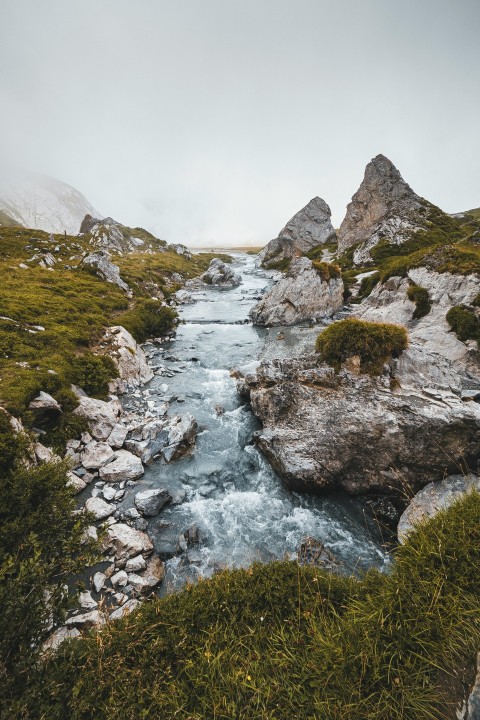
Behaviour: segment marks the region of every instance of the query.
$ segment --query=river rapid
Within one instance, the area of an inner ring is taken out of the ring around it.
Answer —
[[[255,257],[234,253],[234,271],[242,275],[242,285],[231,289],[209,287],[192,293],[195,302],[180,307],[181,323],[174,340],[157,347],[151,363],[160,362],[168,373],[155,377],[148,386],[149,398],[157,402],[170,401],[170,414],[190,412],[199,424],[196,446],[191,455],[168,464],[158,461],[148,466],[136,489],[167,488],[175,500],[148,523],[148,531],[157,551],[166,562],[166,578],[162,592],[168,592],[225,567],[245,567],[256,561],[266,561],[295,556],[303,538],[311,536],[324,543],[341,562],[346,572],[385,567],[388,558],[376,539],[370,536],[359,503],[344,496],[313,497],[288,491],[252,442],[253,433],[260,428],[248,404],[237,395],[235,381],[230,375],[230,370],[266,357],[291,356],[312,348],[317,329],[303,328],[282,329],[285,339],[278,339],[279,328],[269,330],[253,326],[248,320],[248,312],[271,281],[270,275],[255,267]],[[193,526],[198,529],[199,543],[187,545],[183,538],[184,531]],[[123,508],[133,505],[133,494],[124,503]]]

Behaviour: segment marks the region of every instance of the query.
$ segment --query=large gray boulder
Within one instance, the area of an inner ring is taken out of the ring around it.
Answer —
[[[342,489],[354,495],[370,491],[403,495],[406,487],[417,490],[429,482],[456,471],[459,463],[475,463],[480,451],[480,405],[474,402],[464,403],[455,393],[444,389],[411,385],[405,388],[392,384],[391,370],[377,379],[343,370],[338,373],[328,366],[319,363],[315,355],[294,359],[262,362],[255,373],[240,379],[241,389],[248,388],[253,412],[262,423],[263,429],[256,438],[257,445],[290,489],[316,492],[329,489]]]
[[[96,470],[113,460],[116,455],[110,445],[104,442],[98,442],[93,440],[86,445],[81,457],[82,466],[89,470]]]
[[[140,513],[147,517],[151,517],[156,516],[165,505],[171,501],[172,497],[166,489],[150,489],[137,493],[134,501],[136,507]]]
[[[103,543],[105,549],[109,549],[113,550],[116,559],[126,559],[143,554],[150,554],[153,550],[153,544],[149,537],[143,532],[136,530],[125,524],[121,523],[116,523],[107,529],[107,535]]]
[[[122,393],[128,389],[135,388],[146,383],[152,379],[154,375],[143,350],[130,333],[123,326],[112,326],[107,329],[102,340],[104,348],[117,366],[119,378],[113,381],[110,386],[111,391]]]
[[[99,474],[102,481],[109,482],[120,482],[128,480],[134,480],[143,475],[144,471],[143,465],[141,459],[126,450],[118,450],[115,454],[115,459],[99,469]]]
[[[84,418],[88,421],[89,428],[93,437],[98,440],[107,440],[110,434],[117,423],[117,418],[121,409],[117,402],[111,401],[108,402],[81,395],[78,399],[79,403],[78,407],[74,410],[74,414]]]
[[[353,257],[357,265],[370,261],[370,250],[383,238],[394,244],[401,244],[411,237],[412,232],[425,227],[430,204],[416,194],[403,179],[397,169],[390,160],[383,155],[377,155],[366,167],[363,181],[348,206],[346,214],[338,232],[338,248],[340,253],[362,242]]]
[[[315,197],[303,208],[291,218],[276,238],[269,242],[259,255],[260,262],[264,267],[282,260],[305,254],[317,247],[323,245],[336,239],[336,234],[331,222],[331,211],[326,202],[321,197]]]
[[[130,293],[130,288],[122,279],[120,275],[119,267],[110,260],[109,253],[105,250],[98,250],[95,252],[90,254],[85,257],[82,264],[93,268],[96,274],[108,282],[115,284],[123,290]]]
[[[279,280],[270,290],[266,292],[262,299],[250,312],[250,316],[254,324],[261,325],[293,325],[302,322],[316,320],[332,315],[342,307],[344,286],[339,270],[335,277],[331,277],[327,280],[316,270],[311,260],[305,257],[293,259],[286,275]]]
[[[226,287],[235,287],[241,284],[241,276],[235,273],[231,267],[218,258],[213,258],[210,263],[208,270],[199,277],[205,284]]]

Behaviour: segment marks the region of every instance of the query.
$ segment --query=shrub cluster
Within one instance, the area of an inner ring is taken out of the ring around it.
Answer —
[[[79,386],[89,395],[101,399],[105,399],[108,394],[108,386],[110,381],[114,378],[118,377],[118,370],[114,362],[109,356],[103,355],[95,355],[90,352],[88,352],[79,357],[71,364],[70,377],[71,382]]]
[[[321,359],[337,369],[344,361],[353,356],[359,356],[361,371],[374,375],[380,374],[383,364],[391,357],[397,357],[408,345],[407,331],[404,327],[392,324],[363,321],[355,318],[349,318],[334,323],[318,335],[316,343],[316,350],[319,354]]]
[[[447,321],[452,329],[460,340],[464,342],[471,339],[480,342],[480,320],[473,309],[467,306],[455,306],[449,310],[446,316]]]
[[[417,320],[427,315],[431,309],[431,300],[427,289],[418,285],[412,284],[407,291],[407,295],[408,299],[415,303],[416,307],[414,312],[412,318]]]
[[[312,264],[317,274],[322,280],[322,281],[327,282],[331,279],[337,279],[342,277],[341,269],[338,265],[318,260],[312,260]]]
[[[130,332],[137,342],[143,342],[149,339],[163,335],[175,327],[177,316],[175,309],[162,305],[161,301],[153,299],[139,299],[131,310],[130,310],[117,317],[117,323],[123,326]]]

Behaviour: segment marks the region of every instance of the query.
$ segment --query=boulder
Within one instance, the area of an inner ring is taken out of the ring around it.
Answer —
[[[189,413],[182,416],[174,416],[170,422],[166,429],[167,434],[166,445],[163,449],[163,455],[166,461],[170,462],[189,452],[195,443],[197,428],[197,424],[195,418]]]
[[[304,356],[296,359],[268,361],[261,363],[255,374],[243,379],[248,385],[252,410],[264,425],[255,442],[290,489],[317,492],[329,489],[342,489],[352,494],[372,492],[403,494],[408,486],[415,491],[439,477],[455,472],[460,464],[474,464],[480,451],[480,404],[466,403],[451,391],[414,386],[399,389],[390,376],[390,371],[378,378],[362,375],[358,376],[342,369],[338,374],[331,368],[320,363],[317,356]]]
[[[142,570],[146,569],[146,561],[142,554],[137,556],[129,559],[126,564],[125,569],[127,572],[131,572],[135,573]]]
[[[35,423],[40,427],[47,427],[57,422],[62,412],[60,404],[49,394],[43,391],[40,391],[39,395],[29,403],[29,408],[33,413],[35,417]]]
[[[138,594],[146,594],[155,588],[163,581],[165,573],[163,562],[161,561],[159,557],[154,555],[148,561],[146,569],[141,575],[133,573],[128,575],[128,582]]]
[[[111,582],[113,587],[125,587],[128,582],[128,578],[127,574],[124,570],[120,570],[111,577]]]
[[[114,427],[112,431],[107,439],[107,443],[114,449],[120,449],[124,444],[126,438],[128,434],[128,428],[124,425],[117,423]]]
[[[136,508],[145,516],[150,517],[157,515],[160,511],[172,498],[168,491],[164,489],[152,489],[137,493],[134,500]]]
[[[126,559],[137,556],[140,554],[147,554],[153,552],[153,545],[150,539],[144,532],[136,530],[123,523],[117,523],[107,529],[107,536],[105,542],[105,548],[112,548],[117,559]]]
[[[412,499],[410,503],[401,516],[397,527],[398,538],[401,543],[405,542],[407,535],[419,524],[435,516],[438,512],[447,508],[465,494],[473,490],[480,491],[480,478],[471,474],[464,475],[458,474],[430,483],[420,490]]]
[[[218,257],[211,260],[208,270],[199,278],[206,284],[211,285],[218,285],[226,287],[235,287],[241,284],[241,276],[235,273],[230,266],[221,261]]]
[[[89,591],[85,591],[80,593],[78,599],[80,607],[84,609],[94,609],[99,605],[93,598]]]
[[[97,250],[97,251],[88,255],[83,259],[82,264],[93,269],[95,273],[108,282],[115,284],[123,290],[129,293],[130,289],[128,285],[122,279],[120,275],[119,267],[111,261],[109,253],[105,250]]]
[[[115,454],[110,445],[104,442],[92,441],[88,444],[87,444],[82,454],[81,459],[83,467],[87,469],[98,469],[114,459]]]
[[[301,210],[293,216],[279,234],[277,238],[268,243],[259,254],[260,263],[265,267],[285,259],[305,254],[317,247],[333,241],[337,238],[331,222],[331,210],[325,201],[319,197],[315,197]]]
[[[118,369],[119,378],[113,381],[112,388],[114,392],[124,392],[128,389],[135,388],[146,383],[153,378],[154,374],[152,369],[149,364],[143,350],[137,343],[129,332],[121,326],[112,326],[107,329],[104,336],[103,341],[108,350],[108,355],[112,358]]]
[[[98,593],[104,588],[106,580],[106,576],[103,572],[98,572],[94,574],[92,581],[92,585],[96,593]]]
[[[293,259],[286,275],[279,280],[270,290],[266,292],[262,299],[250,312],[250,316],[254,324],[261,325],[292,325],[307,321],[317,320],[330,316],[343,307],[343,294],[344,288],[340,273],[336,276],[325,281],[315,268],[311,260],[305,257]]]
[[[87,499],[85,506],[86,511],[93,514],[96,520],[102,520],[108,517],[114,513],[116,509],[115,505],[106,502],[99,497],[92,497]]]
[[[74,626],[84,628],[98,626],[105,624],[106,620],[104,615],[97,609],[91,611],[86,613],[73,616],[71,618],[67,619],[65,625],[69,627]]]
[[[117,417],[121,408],[113,401],[108,402],[84,396],[79,397],[79,406],[74,410],[74,414],[85,418],[88,422],[91,434],[96,440],[106,440],[117,423]]]
[[[382,155],[377,155],[366,167],[363,181],[347,208],[347,212],[338,232],[338,248],[340,253],[353,246],[361,243],[354,253],[354,263],[365,264],[371,260],[370,251],[380,240],[386,240],[394,244],[401,244],[410,238],[413,232],[424,228],[427,224],[429,210],[432,206],[417,195],[403,179],[397,169],[389,159]]]
[[[115,454],[115,459],[105,466],[100,468],[99,472],[100,478],[106,482],[119,482],[127,480],[134,480],[141,476],[144,472],[143,464],[139,458],[126,450],[118,450]]]

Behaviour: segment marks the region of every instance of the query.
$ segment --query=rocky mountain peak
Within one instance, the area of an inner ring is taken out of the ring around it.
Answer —
[[[289,258],[295,257],[306,253],[318,246],[334,240],[336,236],[331,221],[331,212],[327,203],[321,198],[317,196],[310,200],[308,204],[292,217],[280,232],[278,236],[267,245],[260,254],[261,263],[265,266]]]
[[[395,165],[384,155],[379,154],[367,165],[362,183],[349,204],[338,234],[339,250],[343,251],[348,248],[359,243],[366,243],[365,247],[359,250],[368,256],[368,251],[383,238],[387,238],[391,243],[399,244],[407,240],[412,231],[423,228],[424,216],[428,203],[416,194],[404,180]]]

